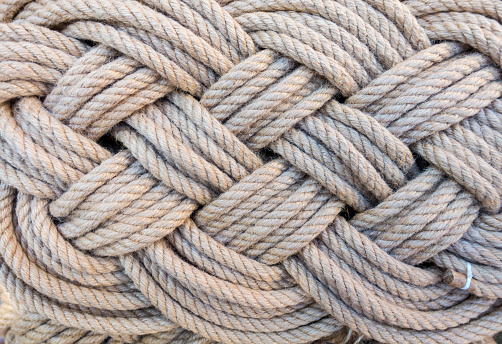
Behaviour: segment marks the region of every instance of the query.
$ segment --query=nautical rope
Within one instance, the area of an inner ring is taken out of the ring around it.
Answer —
[[[502,0],[36,0],[0,0],[0,282],[4,287],[0,309],[0,333],[9,344],[230,343],[480,343],[489,344],[502,327]]]

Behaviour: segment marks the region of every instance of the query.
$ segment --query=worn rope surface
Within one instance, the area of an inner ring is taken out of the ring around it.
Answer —
[[[10,344],[51,343],[324,343],[493,343],[489,337],[502,329],[502,2],[497,0],[221,0],[0,0],[0,281],[6,290],[0,310],[0,332]]]

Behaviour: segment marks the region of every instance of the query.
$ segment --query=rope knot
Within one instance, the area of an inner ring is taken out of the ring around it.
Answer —
[[[500,211],[502,192],[502,6],[499,1],[407,0],[0,0],[0,282],[14,303],[0,306],[0,331],[11,343],[254,343],[361,343],[367,340],[385,343],[468,343],[480,341],[502,328],[502,215]]]

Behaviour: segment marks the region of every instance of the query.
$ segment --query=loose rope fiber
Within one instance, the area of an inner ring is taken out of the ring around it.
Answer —
[[[0,332],[7,344],[232,343],[266,344],[277,343],[494,343],[491,338],[502,326],[502,0],[125,0],[0,0],[0,282],[4,288],[0,313]]]

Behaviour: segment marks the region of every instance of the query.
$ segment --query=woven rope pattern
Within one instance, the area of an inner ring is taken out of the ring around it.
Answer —
[[[392,343],[492,343],[488,337],[502,329],[502,81],[502,2],[497,0],[222,0],[0,0],[0,281],[5,289],[0,314],[0,331],[10,344],[51,343],[250,343],[375,342]]]

